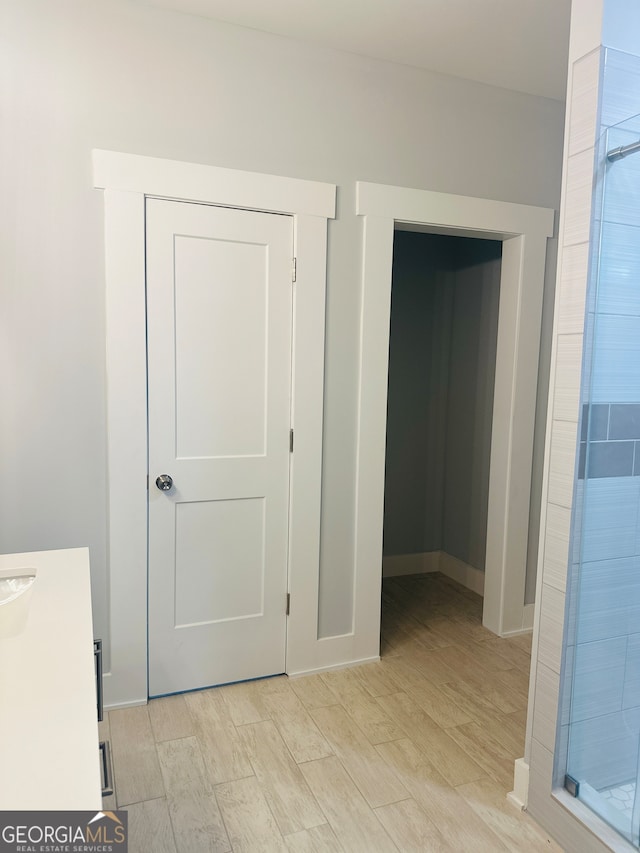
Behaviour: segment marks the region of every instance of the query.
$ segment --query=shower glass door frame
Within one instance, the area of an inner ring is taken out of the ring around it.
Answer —
[[[565,787],[637,848],[640,844],[639,756],[640,752],[640,157],[634,154],[640,151],[640,115],[608,127],[600,137],[595,175],[590,267],[585,323],[579,435],[575,477],[564,659],[558,733],[557,768],[566,767]],[[628,157],[607,157],[607,153],[628,147]]]

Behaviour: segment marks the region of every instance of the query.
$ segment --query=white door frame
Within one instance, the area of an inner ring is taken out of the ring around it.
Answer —
[[[366,631],[370,650],[379,644],[389,331],[394,224],[401,223],[424,225],[428,231],[503,240],[491,454],[483,624],[501,637],[531,627],[524,600],[538,366],[547,237],[553,236],[554,210],[399,187],[357,182],[356,213],[363,217],[364,231],[358,433],[357,442],[355,576],[355,631]]]
[[[294,308],[292,394],[292,421],[295,431],[295,450],[291,463],[290,508],[289,587],[292,603],[287,628],[287,672],[308,669],[317,644],[324,359],[327,219],[335,216],[335,185],[101,150],[93,150],[93,187],[104,190],[106,294],[108,478],[109,547],[108,564],[110,670],[104,677],[105,706],[116,707],[146,703],[148,697],[147,662],[147,462],[145,259],[145,198],[149,196],[288,214],[294,217],[294,250],[297,262]]]

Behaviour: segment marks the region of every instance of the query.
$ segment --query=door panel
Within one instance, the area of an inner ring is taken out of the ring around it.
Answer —
[[[149,401],[149,694],[156,695],[284,672],[287,576],[292,285],[291,281],[292,221],[290,217],[151,199],[147,203],[147,290]],[[161,473],[174,478],[170,491],[157,490],[154,482]]]
[[[264,560],[265,498],[250,498],[225,501],[206,501],[176,504],[175,626],[180,627],[262,615],[264,607]],[[213,565],[234,567],[233,571],[214,571]]]
[[[267,316],[266,312],[267,246],[236,243],[227,241],[180,236],[175,238],[175,276],[180,285],[175,294],[177,456],[181,458],[265,455],[266,416]],[[209,279],[215,269],[218,282]]]

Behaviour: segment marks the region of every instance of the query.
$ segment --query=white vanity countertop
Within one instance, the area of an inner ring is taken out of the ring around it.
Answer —
[[[36,568],[37,574],[28,604],[28,619],[23,629],[14,636],[3,636],[0,622],[0,810],[99,810],[102,804],[95,687],[89,558],[88,548],[0,555],[0,569]]]

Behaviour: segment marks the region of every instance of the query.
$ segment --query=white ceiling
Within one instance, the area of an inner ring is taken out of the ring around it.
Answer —
[[[388,60],[532,94],[558,99],[564,99],[567,64],[570,0],[137,0],[147,4],[207,17],[380,59]]]

